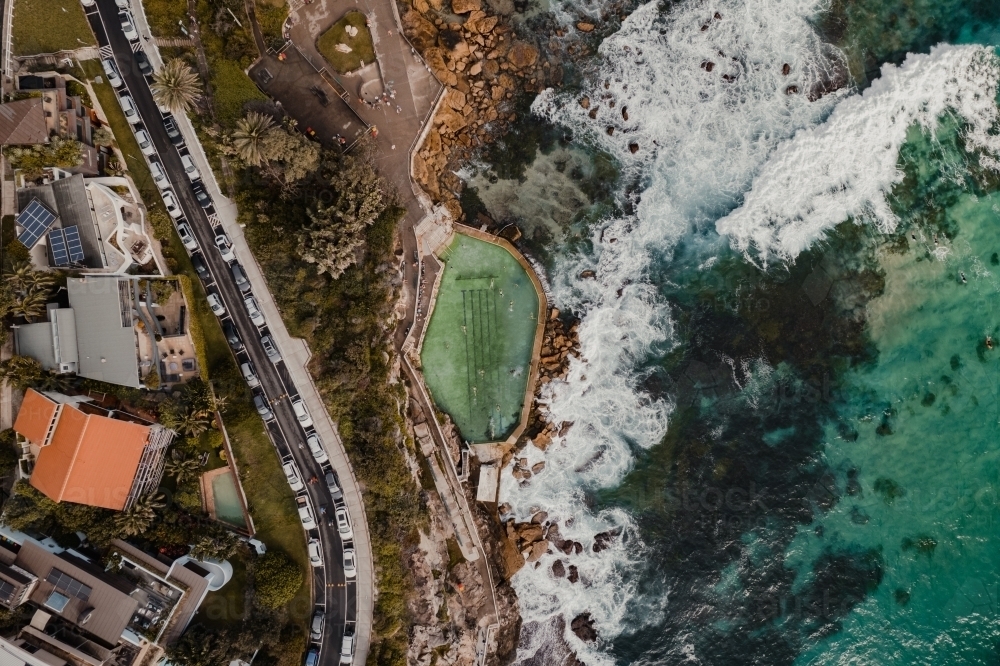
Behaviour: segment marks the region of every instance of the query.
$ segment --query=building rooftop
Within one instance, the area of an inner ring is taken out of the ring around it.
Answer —
[[[130,596],[131,588],[125,580],[106,574],[103,569],[67,552],[53,553],[30,540],[23,543],[17,554],[16,564],[38,577],[39,583],[30,596],[32,602],[84,630],[104,643],[109,648],[117,644],[138,606],[137,601]]]
[[[59,179],[47,184],[24,188],[17,191],[18,211],[24,211],[35,198],[56,214],[57,218],[50,229],[69,229],[76,227],[84,259],[76,263],[88,268],[99,269],[106,268],[101,239],[93,216],[84,178],[82,174],[75,174],[68,177]],[[50,246],[49,251],[49,265],[57,265]]]
[[[39,97],[34,97],[27,99],[21,100],[0,105],[0,145],[33,145],[47,143],[49,135],[43,110],[43,100]]]
[[[83,412],[69,404],[58,404],[41,394],[29,389],[15,423],[15,430],[40,449],[30,479],[31,485],[55,501],[68,501],[117,510],[124,509],[130,496],[140,463],[150,438],[151,427]]]
[[[131,281],[110,277],[84,277],[67,279],[69,303],[74,312],[79,360],[77,374],[88,378],[136,388],[140,387],[140,377],[136,335],[134,327]]]

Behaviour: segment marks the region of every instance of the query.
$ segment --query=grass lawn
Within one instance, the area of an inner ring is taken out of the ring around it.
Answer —
[[[188,26],[187,6],[186,2],[175,0],[142,0],[142,6],[152,33],[155,37],[176,38],[181,38],[185,37],[181,30],[181,25]]]
[[[194,317],[200,322],[204,337],[208,373],[217,395],[227,397],[227,404],[223,417],[240,473],[240,480],[246,494],[257,535],[269,548],[285,551],[306,573],[308,566],[304,535],[301,529],[292,493],[281,470],[277,455],[264,430],[263,424],[253,408],[251,395],[230,352],[219,322],[207,306],[204,289],[172,225],[168,223],[153,229],[176,266],[175,272],[189,275],[195,295],[194,302],[188,304]],[[126,156],[127,166],[149,210],[163,211],[162,202],[134,137],[117,101],[114,89],[107,83],[95,84],[91,83],[122,151]],[[213,599],[221,599],[230,610],[237,599],[241,610],[245,584],[245,574],[241,567],[232,583],[207,598],[206,605]],[[291,616],[304,628],[308,620],[310,592],[306,582],[290,605]],[[104,74],[100,62],[87,61],[82,64],[89,78]],[[216,614],[215,623],[242,623],[242,615]]]
[[[17,55],[28,55],[48,53],[95,45],[95,39],[78,0],[15,0],[13,18],[13,52]]]
[[[317,48],[324,57],[338,72],[345,74],[367,64],[374,62],[375,56],[371,35],[365,21],[365,16],[360,12],[355,10],[349,12],[341,19],[320,36],[317,41]],[[355,26],[358,30],[357,36],[352,38],[347,34],[346,29],[348,25]],[[342,53],[334,48],[339,44],[345,44],[352,49],[350,53]]]
[[[234,127],[236,122],[243,116],[244,105],[248,102],[255,100],[263,101],[268,99],[237,64],[228,60],[219,60],[213,63],[212,82],[213,95],[217,120],[226,127]]]

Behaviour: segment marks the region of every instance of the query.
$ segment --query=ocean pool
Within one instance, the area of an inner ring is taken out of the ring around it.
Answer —
[[[465,440],[474,443],[503,440],[518,425],[524,402],[536,329],[538,324],[539,296],[527,271],[509,251],[498,245],[462,234],[458,233],[440,257],[445,265],[437,298],[421,351],[421,361],[426,382],[437,407],[451,416]]]

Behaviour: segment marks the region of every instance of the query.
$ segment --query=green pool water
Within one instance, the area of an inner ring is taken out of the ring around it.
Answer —
[[[212,485],[216,514],[218,520],[237,526],[246,528],[246,524],[241,503],[233,474],[229,471],[212,479]]]
[[[506,249],[465,235],[457,234],[442,256],[445,266],[439,291],[421,353],[424,376],[436,405],[452,417],[464,438],[472,443],[502,440],[508,436],[518,423],[525,395],[540,299],[527,272]]]

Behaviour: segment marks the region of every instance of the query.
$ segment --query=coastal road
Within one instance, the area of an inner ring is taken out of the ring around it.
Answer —
[[[282,462],[292,462],[305,486],[296,496],[296,501],[308,505],[318,525],[307,532],[307,538],[319,540],[322,550],[322,566],[313,568],[312,586],[315,609],[325,611],[322,638],[309,646],[320,651],[320,664],[338,664],[342,639],[346,632],[354,634],[357,615],[357,579],[346,580],[343,566],[343,550],[354,543],[342,541],[336,527],[330,524],[335,508],[330,492],[323,480],[330,463],[320,466],[305,445],[306,436],[315,432],[312,428],[304,431],[290,403],[301,396],[283,359],[272,363],[261,342],[261,336],[272,333],[265,324],[259,327],[252,322],[244,303],[245,295],[236,283],[231,266],[215,246],[215,236],[222,231],[222,224],[212,205],[206,208],[199,205],[181,161],[181,154],[187,154],[187,146],[172,144],[163,123],[164,118],[153,99],[147,78],[140,73],[134,57],[141,42],[130,42],[123,33],[115,0],[97,0],[96,6],[87,8],[87,15],[104,57],[114,57],[124,83],[118,93],[131,96],[157,153],[155,159],[163,166],[183,215],[199,246],[198,252],[207,266],[208,275],[202,276],[206,289],[220,298],[226,310],[222,318],[236,329],[242,342],[234,352],[238,364],[251,362],[261,385],[253,390],[266,398],[274,415],[266,424],[268,433]],[[249,262],[252,258],[241,254],[236,261]],[[308,617],[296,618],[307,623],[313,617],[310,611]],[[341,478],[350,471],[336,470]],[[314,476],[319,482],[307,483]]]

